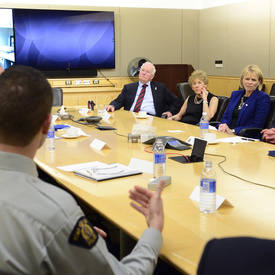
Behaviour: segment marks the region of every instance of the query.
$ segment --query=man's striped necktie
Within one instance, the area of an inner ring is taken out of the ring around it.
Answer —
[[[147,85],[145,84],[141,86],[143,87],[139,95],[138,99],[134,108],[134,112],[139,112],[140,110],[141,105],[144,98],[145,93]]]

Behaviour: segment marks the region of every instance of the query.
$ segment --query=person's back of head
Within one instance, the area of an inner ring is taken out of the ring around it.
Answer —
[[[51,111],[53,96],[51,87],[43,73],[33,68],[19,65],[14,65],[3,72],[0,76],[0,143],[7,144],[7,145],[24,147],[29,144],[41,128],[44,120]]]

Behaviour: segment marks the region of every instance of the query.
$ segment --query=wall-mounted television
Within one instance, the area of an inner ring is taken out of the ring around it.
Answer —
[[[34,67],[42,71],[48,76],[56,77],[69,76],[93,76],[97,75],[97,69],[108,69],[115,68],[115,41],[114,18],[114,12],[104,11],[82,11],[60,10],[22,9],[13,9],[14,44],[15,52],[15,63]]]

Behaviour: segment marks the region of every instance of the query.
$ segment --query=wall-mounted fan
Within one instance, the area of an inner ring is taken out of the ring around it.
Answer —
[[[128,65],[127,70],[129,77],[138,77],[140,68],[142,65],[144,63],[148,61],[148,62],[152,62],[147,58],[143,57],[136,57],[130,61]]]

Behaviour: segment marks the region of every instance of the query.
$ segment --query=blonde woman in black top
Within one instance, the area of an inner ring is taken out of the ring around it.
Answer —
[[[198,124],[202,115],[202,112],[206,112],[208,120],[210,121],[216,113],[218,105],[218,98],[214,95],[207,91],[208,79],[207,75],[204,71],[196,70],[191,75],[188,80],[191,87],[194,92],[194,94],[187,97],[179,112],[175,115],[168,119],[180,121],[182,122],[195,125]]]

